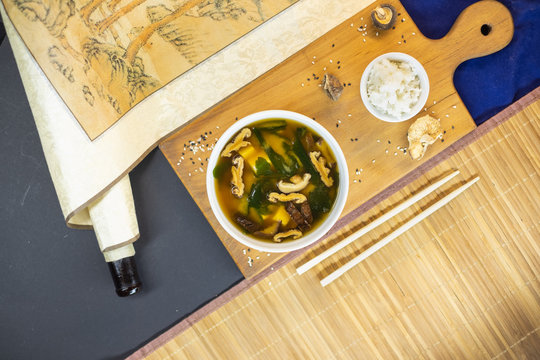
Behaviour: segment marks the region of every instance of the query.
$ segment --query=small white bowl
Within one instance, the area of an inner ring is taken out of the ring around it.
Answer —
[[[420,112],[427,100],[429,92],[429,78],[423,66],[413,57],[407,54],[398,52],[391,52],[379,56],[369,63],[362,75],[360,85],[360,92],[363,103],[371,114],[381,120],[389,122],[400,122],[408,120]],[[392,60],[404,61],[411,65],[414,72],[418,75],[420,82],[420,86],[421,92],[417,103],[413,107],[410,112],[399,117],[395,117],[387,114],[380,111],[371,103],[367,94],[367,81],[374,64],[385,58]]]
[[[216,144],[209,159],[206,177],[207,194],[214,214],[222,227],[236,240],[250,248],[268,252],[288,252],[305,247],[315,242],[328,232],[338,219],[344,207],[347,198],[349,185],[347,164],[343,153],[339,145],[333,136],[321,125],[307,116],[295,112],[280,110],[268,110],[249,115],[237,121],[225,131]],[[327,143],[335,155],[339,172],[339,182],[337,195],[332,208],[326,219],[308,234],[296,240],[285,241],[281,243],[275,243],[271,241],[260,240],[242,232],[228,219],[222,210],[217,199],[213,170],[225,145],[230,141],[231,137],[243,128],[257,121],[275,118],[279,119],[292,120],[307,126],[320,135]]]

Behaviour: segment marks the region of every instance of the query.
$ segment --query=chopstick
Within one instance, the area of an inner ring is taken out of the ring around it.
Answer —
[[[337,270],[327,276],[320,281],[322,286],[326,286],[349,270],[386,245],[399,236],[448,203],[459,195],[479,180],[478,176],[452,192],[410,220],[393,232],[380,241],[375,244],[347,263]]]
[[[457,170],[440,180],[434,183],[416,194],[372,222],[347,237],[340,242],[336,244],[297,268],[298,275],[304,273],[322,261],[343,248],[370,231],[388,220],[401,212],[434,191],[459,174],[459,170]]]

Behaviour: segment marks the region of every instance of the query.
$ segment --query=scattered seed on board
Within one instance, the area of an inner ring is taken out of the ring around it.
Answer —
[[[458,107],[455,105],[453,106],[451,107],[455,109]]]
[[[376,160],[374,159],[373,158],[372,163],[375,163]]]

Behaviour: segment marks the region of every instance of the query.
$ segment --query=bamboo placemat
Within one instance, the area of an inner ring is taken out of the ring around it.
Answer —
[[[484,136],[447,159],[355,220],[301,257],[267,277],[193,325],[194,319],[187,319],[191,326],[156,349],[156,341],[134,353],[133,358],[164,359],[293,359],[333,359],[472,358],[476,359],[517,358],[536,358],[540,352],[540,221],[540,101],[536,101]],[[303,276],[296,275],[295,267],[390,208],[452,169],[459,169],[462,173],[457,180],[361,239],[358,243],[337,253],[341,264],[397,227],[467,179],[479,174],[481,181],[448,205],[400,237],[326,288],[319,286],[319,280],[337,265],[333,256]],[[538,98],[538,88],[532,95]]]

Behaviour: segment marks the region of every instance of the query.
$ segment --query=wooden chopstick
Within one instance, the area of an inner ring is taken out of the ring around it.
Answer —
[[[386,245],[396,238],[445,205],[455,198],[479,180],[478,176],[452,192],[410,220],[393,232],[348,262],[340,268],[327,276],[320,281],[322,286],[326,286],[349,270]]]
[[[424,189],[389,211],[372,222],[347,237],[340,242],[336,244],[297,268],[298,275],[304,273],[322,261],[335,253],[375,228],[401,212],[437,189],[459,174],[459,170],[457,170],[447,176]]]

